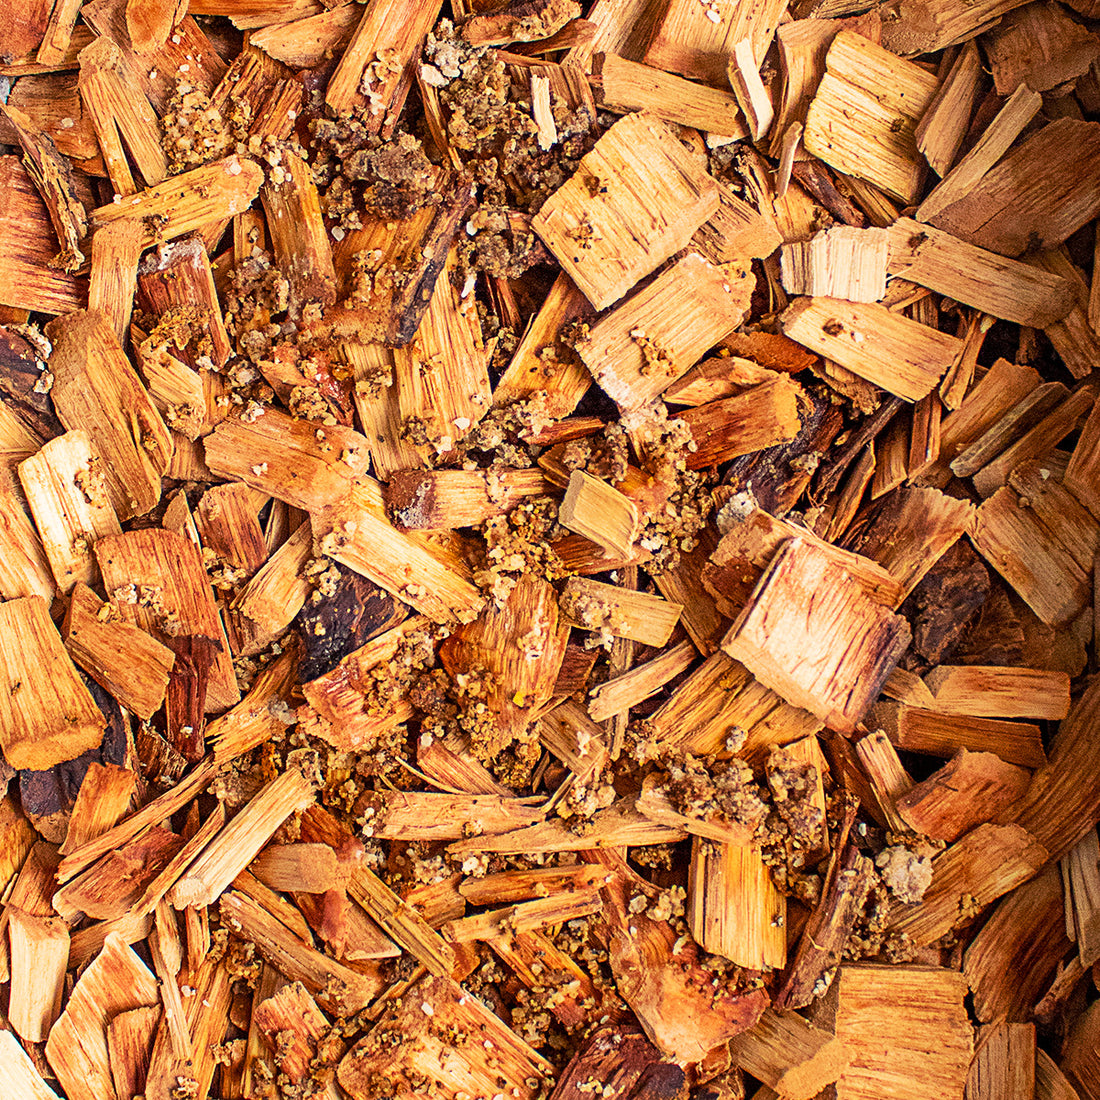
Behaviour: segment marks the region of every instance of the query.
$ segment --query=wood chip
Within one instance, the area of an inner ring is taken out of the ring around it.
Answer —
[[[718,187],[683,150],[672,131],[657,118],[640,114],[628,116],[614,126],[582,161],[577,173],[544,204],[532,224],[568,274],[597,310],[606,308],[624,295],[636,282],[686,245],[694,231],[718,209]]]
[[[921,325],[877,304],[856,304],[832,298],[805,298],[794,301],[782,315],[783,332],[797,342],[907,401],[917,401],[930,393],[962,349],[961,340]]]
[[[758,585],[754,598],[734,623],[722,644],[726,654],[745,663],[758,677],[789,702],[806,708],[831,726],[851,733],[910,641],[908,625],[861,593],[852,578],[811,545],[794,538],[780,549]],[[846,639],[844,649],[830,645],[815,654],[809,647],[824,637]],[[815,594],[807,617],[805,600],[809,593]]]

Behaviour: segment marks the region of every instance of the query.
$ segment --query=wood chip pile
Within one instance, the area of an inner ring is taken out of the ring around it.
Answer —
[[[0,1058],[3,1100],[385,1100],[1100,1100],[1100,375],[1100,1],[1089,0],[281,0],[12,0],[0,10]]]

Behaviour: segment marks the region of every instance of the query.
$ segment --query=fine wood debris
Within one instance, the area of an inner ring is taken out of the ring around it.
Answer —
[[[404,0],[12,0],[0,16],[0,1095],[15,1100],[370,1100],[428,1095],[448,1100],[1100,1100],[1100,5],[1093,0]]]

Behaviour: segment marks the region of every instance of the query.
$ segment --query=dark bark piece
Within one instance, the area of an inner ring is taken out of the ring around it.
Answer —
[[[1024,658],[1025,634],[1019,615],[1007,590],[1000,578],[991,576],[989,595],[970,624],[957,648],[951,655],[951,662],[958,664],[1005,665],[1023,665],[1027,663]]]
[[[928,664],[935,665],[949,661],[991,593],[991,585],[988,570],[968,541],[956,542],[921,580],[899,610],[909,619],[913,633],[913,640],[906,667],[911,667],[911,657],[915,655]]]
[[[904,403],[900,398],[892,397],[887,400],[851,434],[838,453],[819,468],[814,486],[814,496],[824,500],[839,484],[848,468],[868,444],[886,428],[901,409]]]
[[[303,638],[305,650],[299,678],[304,683],[314,680],[335,668],[343,658],[378,635],[397,625],[407,617],[407,607],[391,595],[360,575],[336,563],[330,563],[341,574],[334,591],[317,602],[309,598],[294,623]]]
[[[44,358],[36,354],[34,347],[22,336],[5,327],[0,327],[0,394],[7,409],[34,435],[43,443],[63,433],[64,429],[53,410],[52,402],[48,394],[36,391],[34,387],[39,383],[43,372],[38,366],[38,362],[45,362]]]
[[[797,436],[789,442],[733,459],[726,475],[724,483],[738,490],[750,489],[761,509],[781,518],[795,505],[807,487],[816,468],[815,461],[826,453],[843,427],[843,415],[839,406],[832,402],[829,391],[821,387],[811,387],[797,397],[802,426]]]
[[[143,724],[139,729],[135,738],[136,750],[141,773],[148,781],[166,788],[173,785],[181,779],[187,767],[187,761],[171,743],[150,727]]]
[[[854,796],[848,795],[842,825],[830,863],[821,897],[807,921],[794,956],[789,964],[773,1001],[773,1008],[778,1011],[802,1008],[815,998],[823,995],[831,980],[830,973],[839,963],[844,946],[861,911],[873,878],[869,860],[861,855],[851,833],[859,803]]]
[[[847,198],[838,190],[828,169],[816,159],[807,159],[796,163],[792,171],[792,177],[837,220],[846,225],[865,229],[869,224],[867,217]]]
[[[20,800],[24,811],[47,840],[58,842],[63,839],[68,815],[72,808],[89,767],[93,763],[122,765],[126,752],[126,721],[118,704],[104,689],[82,673],[82,678],[107,722],[103,740],[97,748],[88,750],[76,758],[44,771],[23,770],[19,772]]]
[[[338,305],[325,313],[337,334],[365,343],[377,340],[400,348],[412,341],[431,300],[435,285],[445,266],[447,255],[474,197],[470,179],[466,174],[440,170],[438,192],[440,201],[397,223],[381,218],[368,218],[363,229],[351,232],[334,250],[339,290]],[[354,272],[356,255],[376,250],[380,255],[369,271],[361,294]]]
[[[100,748],[99,763],[120,765],[124,763],[127,747],[128,720],[124,717],[121,708],[111,695],[95,682],[81,674],[93,698],[106,720],[106,729]]]
[[[41,771],[24,770],[18,773],[20,802],[26,815],[42,837],[53,843],[58,843],[63,839],[65,830],[65,818],[75,799],[66,789],[68,785],[59,773],[58,768]],[[89,765],[95,750],[90,750],[75,760],[66,763]]]
[[[689,1095],[691,1100],[745,1100],[746,1092],[743,1072],[736,1066],[693,1088]],[[831,1094],[826,1090],[826,1096]]]
[[[637,1026],[608,1025],[597,1030],[563,1070],[549,1100],[588,1100],[591,1096],[591,1081],[598,1081],[609,1091],[604,1094],[611,1100],[651,1097],[655,1100],[671,1100],[679,1094],[684,1079],[682,1069],[663,1060],[661,1053]],[[674,1091],[669,1089],[678,1074],[679,1082]],[[662,1080],[662,1075],[672,1070],[672,1076]],[[647,1084],[654,1088],[653,1092],[646,1091]]]
[[[629,1095],[630,1100],[678,1100],[683,1094],[687,1079],[683,1069],[676,1065],[668,1062],[661,1062],[650,1065],[644,1070],[638,1083]]]

